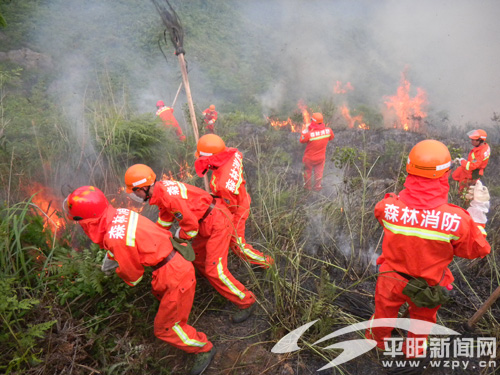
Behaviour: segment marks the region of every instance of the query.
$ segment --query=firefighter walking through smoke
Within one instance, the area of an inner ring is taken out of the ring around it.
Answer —
[[[195,362],[190,374],[197,375],[204,371],[210,363],[215,353],[215,349],[204,333],[198,331],[187,323],[191,309],[195,292],[196,280],[193,266],[178,253],[172,246],[170,233],[159,228],[151,221],[135,212],[125,208],[115,208],[111,206],[105,196],[98,188],[91,186],[83,186],[72,192],[67,198],[63,206],[71,219],[77,221],[89,238],[107,252],[102,269],[106,272],[116,269],[116,273],[128,285],[135,286],[143,279],[144,267],[152,267],[152,293],[161,302],[154,321],[154,332],[156,337],[188,353],[196,353]]]
[[[303,158],[304,170],[304,188],[311,191],[311,182],[313,171],[314,173],[314,190],[319,191],[323,188],[321,186],[326,157],[325,156],[328,142],[334,139],[334,132],[323,123],[323,115],[320,113],[313,113],[310,124],[308,126],[301,134],[300,139],[300,143],[307,143]]]
[[[180,225],[174,237],[191,241],[196,257],[193,264],[220,294],[236,305],[240,310],[232,316],[232,322],[239,323],[247,319],[252,313],[256,306],[255,296],[242,285],[230,272],[227,267],[227,259],[232,229],[231,214],[221,201],[200,188],[177,181],[171,180],[156,181],[156,175],[150,167],[142,164],[137,164],[129,167],[125,174],[126,191],[133,197],[137,197],[143,202],[149,201],[149,205],[156,205],[159,209],[158,225],[168,231],[175,221]]]
[[[200,138],[197,145],[197,159],[195,162],[195,168],[198,176],[202,177],[207,173],[209,169],[213,171],[210,183],[210,187],[213,194],[220,197],[233,216],[232,222],[234,227],[230,245],[233,252],[241,258],[246,260],[263,268],[268,268],[274,263],[274,259],[270,256],[266,256],[252,247],[245,239],[245,227],[250,211],[250,207],[251,199],[245,188],[246,181],[243,176],[242,154],[235,148],[228,148],[220,137],[214,134],[207,134]]]
[[[457,158],[453,161],[459,166],[453,173],[451,177],[459,183],[459,193],[469,186],[475,184],[477,180],[483,176],[484,170],[488,164],[491,150],[489,145],[486,143],[487,133],[481,129],[477,129],[469,132],[467,134],[471,141],[473,148],[469,153],[467,160],[461,158]]]
[[[186,137],[183,133],[178,122],[173,114],[174,109],[171,107],[165,106],[164,102],[160,100],[156,104],[157,109],[156,114],[162,121],[167,129],[173,129],[180,141],[185,141]]]
[[[215,105],[210,105],[209,108],[205,109],[202,113],[204,116],[205,127],[206,133],[212,134],[216,131],[214,131],[215,127],[215,122],[217,121],[218,115],[217,111],[215,109]]]
[[[445,145],[435,140],[425,140],[415,145],[410,152],[406,168],[408,175],[399,196],[392,193],[388,194],[375,206],[375,215],[384,230],[382,253],[376,262],[380,265],[375,294],[375,313],[371,319],[390,318],[397,318],[400,307],[407,301],[410,318],[436,323],[437,312],[441,305],[447,298],[442,286],[450,288],[454,279],[448,267],[454,256],[470,259],[486,256],[490,251],[490,246],[485,238],[484,226],[489,205],[489,196],[487,188],[478,183],[474,189],[470,208],[466,211],[459,207],[448,203],[449,184],[448,180],[451,163],[450,153]],[[408,359],[420,354],[425,347],[428,332],[424,330],[421,334],[409,332],[403,350]],[[366,338],[376,340],[378,348],[384,349],[384,339],[390,338],[393,327],[371,327],[366,332]]]

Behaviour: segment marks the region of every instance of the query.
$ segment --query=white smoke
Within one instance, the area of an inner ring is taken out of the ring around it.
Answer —
[[[359,102],[381,110],[384,96],[394,95],[399,85],[401,72],[408,66],[408,78],[412,85],[412,95],[419,86],[427,92],[431,110],[449,112],[451,121],[460,125],[469,122],[489,123],[493,111],[500,111],[498,99],[500,95],[500,51],[496,46],[500,28],[498,17],[500,13],[500,2],[492,0],[477,2],[462,0],[420,1],[416,2],[388,0],[378,1],[299,1],[255,1],[245,2],[244,13],[256,23],[270,25],[271,34],[267,35],[270,59],[269,63],[276,64],[279,74],[276,79],[287,83],[286,89],[295,96],[310,100],[331,94],[335,81],[351,82],[355,88],[355,99]],[[283,98],[278,90],[276,100]]]

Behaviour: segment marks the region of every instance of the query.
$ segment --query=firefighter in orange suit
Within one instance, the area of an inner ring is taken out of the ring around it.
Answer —
[[[332,130],[324,125],[323,120],[323,115],[320,113],[313,113],[310,125],[301,134],[300,139],[300,143],[307,143],[307,144],[303,158],[304,168],[304,185],[305,189],[311,190],[311,181],[313,170],[315,182],[313,187],[315,191],[320,191],[322,188],[321,184],[325,162],[325,155],[328,142],[334,139],[334,134]]]
[[[197,146],[197,159],[195,162],[195,167],[197,174],[201,177],[205,175],[209,169],[212,170],[212,177],[210,183],[210,187],[214,195],[220,197],[233,216],[233,235],[231,239],[231,248],[235,254],[253,264],[258,265],[263,268],[268,268],[274,263],[274,259],[270,256],[266,256],[252,247],[245,239],[245,227],[246,221],[249,215],[251,199],[245,188],[245,181],[243,174],[242,154],[235,148],[227,148],[223,140],[218,136],[214,134],[206,134],[199,139]]]
[[[156,114],[162,121],[166,128],[173,128],[176,134],[180,141],[185,141],[186,137],[183,133],[178,122],[173,114],[173,108],[165,106],[164,102],[160,100],[156,104],[157,109]]]
[[[171,180],[156,181],[156,176],[151,168],[142,164],[137,164],[130,167],[126,172],[125,177],[126,191],[138,197],[144,202],[149,201],[149,205],[156,205],[159,209],[159,216],[157,224],[168,231],[176,220],[179,224],[179,228],[175,236],[184,240],[191,240],[196,256],[194,265],[209,281],[218,292],[237,306],[240,310],[232,316],[233,322],[238,323],[247,319],[251,314],[256,306],[255,296],[242,285],[229,271],[227,267],[227,258],[231,236],[231,214],[222,202],[200,188],[177,181]]]
[[[215,105],[210,105],[209,108],[205,109],[202,113],[204,116],[204,118],[206,133],[214,134],[215,122],[217,121],[218,115],[217,111],[215,109]]]
[[[375,313],[371,319],[390,318],[397,318],[400,307],[407,301],[409,308],[409,318],[435,323],[439,307],[417,307],[403,290],[409,282],[418,278],[423,278],[429,286],[441,285],[450,287],[454,279],[448,267],[455,256],[471,259],[486,256],[490,251],[490,245],[486,240],[483,226],[486,221],[485,212],[471,210],[474,202],[489,207],[489,195],[485,186],[474,192],[474,197],[468,212],[457,206],[448,203],[448,195],[449,187],[448,178],[451,161],[450,153],[445,145],[435,140],[425,140],[415,145],[410,152],[406,168],[408,173],[404,187],[399,196],[392,193],[388,194],[375,206],[375,215],[384,230],[382,253],[376,263],[380,265],[375,294]],[[378,348],[384,349],[384,339],[390,338],[393,327],[374,327],[366,330],[366,338],[376,340]],[[427,334],[416,334],[408,331],[408,337],[426,342]],[[405,353],[410,359],[409,349],[407,345]]]
[[[91,186],[82,186],[70,194],[64,204],[65,209],[71,219],[77,221],[91,240],[107,251],[103,270],[116,268],[116,274],[131,286],[137,285],[143,277],[145,267],[152,267],[152,293],[161,302],[154,322],[154,333],[160,339],[186,352],[197,354],[191,374],[199,374],[208,366],[216,350],[203,332],[198,331],[187,323],[191,309],[195,292],[196,280],[193,266],[174,250],[171,243],[171,234],[157,227],[153,222],[133,211],[123,208],[116,209],[109,204],[105,196],[98,188]]]
[[[477,180],[482,177],[489,160],[491,150],[489,145],[486,143],[487,133],[481,129],[469,131],[467,134],[471,141],[473,148],[470,152],[467,159],[458,158],[453,161],[460,166],[453,172],[452,177],[455,180],[459,182],[459,193],[469,186],[475,184]]]

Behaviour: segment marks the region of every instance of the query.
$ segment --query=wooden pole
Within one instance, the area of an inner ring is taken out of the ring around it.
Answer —
[[[188,103],[190,114],[191,122],[195,138],[196,143],[198,143],[199,137],[198,124],[197,126],[196,114],[194,108],[188,79],[188,75],[185,61],[183,53],[178,53],[178,58],[181,70],[183,81]],[[207,174],[204,177],[204,182],[205,190],[209,192],[209,187]]]
[[[177,100],[182,87],[183,83],[181,82],[177,91],[175,97],[171,106],[171,108],[174,108],[175,105]]]
[[[489,309],[492,305],[500,296],[500,287],[499,285],[496,289],[490,296],[477,311],[468,321],[466,325],[469,330],[472,330],[474,326],[479,320]]]
[[[186,66],[184,57],[183,53],[178,54],[178,58],[181,70],[184,85],[188,102],[192,126],[195,137],[197,143],[199,139],[198,124],[197,126],[196,116],[193,103],[188,79]]]

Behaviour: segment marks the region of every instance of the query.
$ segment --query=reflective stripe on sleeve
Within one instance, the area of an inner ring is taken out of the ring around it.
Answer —
[[[312,138],[309,139],[309,141],[321,140],[319,139],[329,138],[330,136],[330,134],[328,134],[326,135]]]
[[[470,166],[470,162],[469,160],[466,164],[465,169],[468,170],[469,170]]]
[[[139,217],[139,216],[136,212],[132,211],[131,212],[129,217],[129,221],[127,229],[126,241],[126,245],[129,246],[135,246],[136,230]]]
[[[239,188],[243,181],[242,171],[241,167],[239,173],[239,178],[237,184],[236,183],[234,194],[237,195],[239,194]]]
[[[202,342],[189,338],[189,337],[179,325],[178,322],[172,327],[172,329],[178,336],[183,343],[188,346],[198,347],[202,347],[206,345],[206,343]]]
[[[107,254],[108,258],[114,259],[115,258],[114,254],[110,251],[108,249]]]
[[[181,197],[184,199],[186,199],[188,198],[187,194],[187,190],[186,186],[182,183],[177,181],[177,184],[179,188],[181,193]]]
[[[184,232],[190,237],[195,237],[198,233],[199,232],[194,230],[192,231]]]
[[[484,236],[487,236],[487,232],[486,232],[484,227],[480,225],[478,225],[478,227],[481,232]]]
[[[249,258],[253,260],[262,262],[266,263],[266,259],[265,256],[261,256],[255,253],[249,249],[245,247],[242,241],[242,237],[238,237],[237,241],[238,245],[243,253]]]
[[[214,174],[212,177],[211,184],[213,188],[213,189],[214,194],[217,190],[215,180],[216,182],[216,178]]]
[[[245,294],[236,287],[227,277],[224,273],[223,264],[222,266],[221,259],[223,258],[219,258],[219,262],[217,266],[218,275],[220,280],[229,288],[231,292],[241,299],[245,299]]]
[[[130,285],[131,283],[134,287],[136,285],[142,280],[143,276],[141,274],[141,277],[135,281],[130,281]]]
[[[458,240],[459,237],[449,234],[443,233],[438,231],[434,231],[426,229],[400,226],[386,222],[387,221],[383,220],[383,224],[386,229],[393,233],[411,237],[418,237],[423,239],[441,241],[449,243],[452,240]]]
[[[158,217],[157,223],[163,227],[169,227],[174,223],[172,222],[164,221],[159,218]]]

